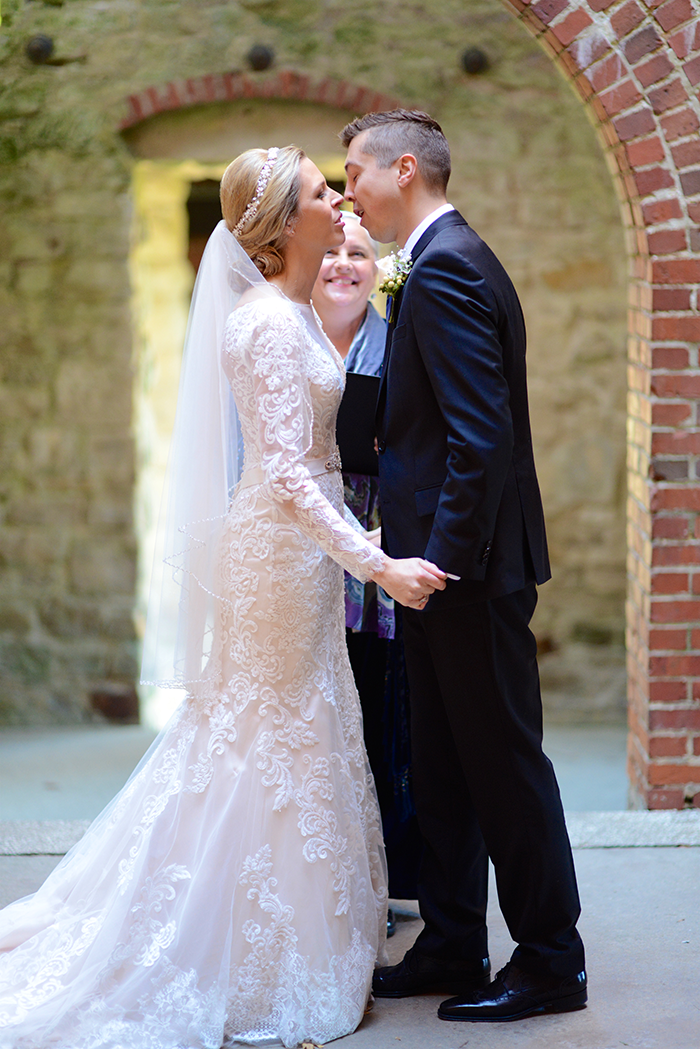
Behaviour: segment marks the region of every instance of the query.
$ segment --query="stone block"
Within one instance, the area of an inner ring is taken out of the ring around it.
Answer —
[[[98,296],[105,299],[118,299],[128,297],[129,293],[128,274],[125,264],[110,260],[77,258],[70,266],[65,278],[66,285],[72,294],[78,293],[91,298]]]
[[[580,722],[619,723],[623,720],[626,707],[626,681],[624,649],[620,646],[579,642],[566,644],[554,651],[544,655],[539,660],[545,715],[549,723]]]
[[[127,217],[125,213],[128,203],[124,196],[119,197],[112,191],[95,188],[95,175],[100,174],[93,169],[85,173],[86,183],[82,188],[78,181],[68,189],[56,196],[52,204],[53,213],[57,219],[69,219],[78,220],[82,223],[93,218],[100,220],[106,216],[120,215],[122,222]]]
[[[134,339],[132,324],[111,324],[108,313],[104,308],[104,303],[100,303],[100,314],[83,345],[88,352],[92,360],[101,365],[113,368],[121,365],[121,376],[132,375],[133,343]]]
[[[10,566],[26,588],[65,586],[65,552],[67,541],[63,530],[55,528],[48,529],[32,527],[28,529],[13,529],[16,538],[19,531],[19,541],[15,545],[16,556]]]
[[[128,427],[131,416],[131,376],[129,368],[121,369],[113,363],[110,368],[87,361],[70,361],[60,364],[56,386],[57,407],[63,422],[70,421],[72,425],[81,424],[86,427],[98,425],[102,434],[108,426]]]
[[[3,678],[0,690],[0,726],[9,726],[51,724],[56,720],[47,714],[46,688],[37,688],[14,679]]]
[[[583,258],[568,263],[556,269],[543,273],[543,279],[546,285],[553,290],[567,292],[573,292],[588,288],[604,288],[609,286],[613,276],[609,262],[602,258],[595,259]]]
[[[87,691],[82,682],[73,680],[59,687],[53,686],[42,696],[41,721],[36,723],[44,725],[52,724],[63,725],[73,725],[96,720],[90,711]]]
[[[111,641],[123,641],[132,642],[134,638],[134,626],[130,600],[128,596],[118,605],[113,594],[107,603],[101,603],[88,598],[78,598],[61,594],[50,598],[42,598],[38,604],[39,619],[43,628],[53,637],[68,639],[91,639],[97,637],[107,638]]]
[[[89,445],[90,459],[90,481],[93,489],[104,488],[111,490],[125,488],[131,490],[134,483],[134,447],[132,439],[128,437],[107,437],[97,436],[92,438]]]
[[[42,347],[25,335],[21,335],[13,344],[5,346],[3,356],[3,378],[8,387],[28,387],[36,389],[49,385],[53,376]]]
[[[115,646],[108,662],[110,677],[133,682],[139,680],[140,670],[140,659],[136,644]]]
[[[87,693],[90,683],[110,677],[110,646],[102,640],[93,637],[75,641],[64,645],[54,653],[52,683],[60,684],[60,693],[67,698],[66,688],[74,687]]]
[[[47,473],[63,477],[73,485],[84,479],[85,471],[84,454],[77,431],[52,426],[34,428],[30,431],[28,439],[32,473]]]
[[[133,493],[131,489],[123,488],[121,492],[110,489],[109,495],[98,495],[91,499],[89,504],[87,520],[89,526],[104,530],[106,528],[110,530],[129,528],[133,521]]]
[[[28,608],[20,605],[14,605],[8,601],[3,601],[0,605],[0,633],[7,633],[19,637],[28,634],[32,627],[32,623],[31,614]]]
[[[50,492],[45,489],[14,498],[10,503],[7,510],[7,521],[9,525],[28,526],[49,526],[51,530],[61,526],[76,526],[84,523],[86,516],[86,501],[84,496],[77,492]],[[53,543],[53,536],[48,540]],[[27,536],[32,534],[28,529]]]
[[[52,260],[64,254],[65,247],[59,228],[46,227],[43,223],[32,225],[25,220],[24,222],[16,221],[11,230],[11,238],[8,238],[7,253],[17,260],[25,261],[29,260],[36,261]]]
[[[110,214],[93,217],[88,225],[84,221],[77,218],[68,218],[61,220],[60,226],[66,246],[66,253],[77,260],[85,257],[122,262],[128,255],[130,248],[130,217]]]
[[[39,615],[42,626],[55,638],[81,638],[99,633],[100,629],[99,613],[97,604],[85,600],[81,601],[62,595],[44,600],[39,607]]]
[[[133,608],[133,603],[129,596],[123,602],[122,606],[116,606],[113,599],[107,606],[100,608],[100,623],[105,636],[113,640],[133,642],[135,637],[135,632]]]
[[[571,631],[571,640],[588,645],[604,646],[614,644],[620,647],[624,644],[624,636],[618,624],[613,625],[596,620],[594,621],[579,621],[575,623]]]
[[[28,643],[8,642],[0,642],[0,674],[3,678],[7,677],[14,678],[21,684],[32,685],[43,684],[49,681],[51,665],[51,654],[47,647]]]
[[[76,594],[84,595],[115,594],[133,594],[135,582],[135,556],[133,550],[127,548],[121,540],[105,540],[101,542],[93,538],[90,542],[86,542],[74,546],[69,565],[71,587]]]
[[[16,267],[15,286],[18,294],[28,299],[35,297],[41,297],[49,293],[54,284],[55,278],[54,267],[51,262],[41,261],[20,261]]]

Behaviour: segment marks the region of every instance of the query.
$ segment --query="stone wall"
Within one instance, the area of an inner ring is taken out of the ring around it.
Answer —
[[[291,68],[320,82],[325,75],[342,78],[432,111],[442,122],[453,146],[455,170],[450,197],[500,255],[521,292],[529,328],[531,393],[536,452],[548,518],[556,579],[542,589],[537,629],[544,643],[543,675],[558,698],[574,696],[577,714],[605,716],[620,709],[619,641],[624,625],[624,538],[625,258],[618,210],[608,172],[584,110],[546,56],[506,9],[488,0],[430,0],[413,10],[394,0],[382,5],[288,0],[246,0],[242,3],[117,0],[22,4],[5,0],[0,38],[0,247],[2,346],[0,398],[4,434],[0,467],[0,636],[2,647],[0,719],[7,723],[66,721],[90,717],[95,708],[127,717],[133,713],[137,644],[133,621],[136,561],[132,381],[138,366],[129,264],[132,246],[132,176],[136,158],[221,161],[259,127],[265,143],[303,137],[310,113],[307,103],[221,102],[154,117],[120,136],[116,128],[130,115],[126,97],[152,86],[246,67],[246,54],[255,42],[273,47],[276,65],[268,73],[245,73],[262,95],[280,68]],[[34,66],[25,57],[25,43],[39,32],[53,38],[55,64]],[[480,46],[491,61],[487,72],[471,77],[460,69],[459,56],[467,46]],[[312,147],[329,158],[341,156],[331,132]],[[355,112],[336,105],[322,123],[340,127]]]

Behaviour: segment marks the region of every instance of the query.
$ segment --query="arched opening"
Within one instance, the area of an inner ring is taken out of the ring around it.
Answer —
[[[534,425],[557,578],[555,584],[544,589],[537,623],[549,721],[574,720],[620,722],[624,717],[624,576],[625,262],[621,227],[607,172],[584,117],[543,56],[525,39],[535,77],[546,84],[534,96],[491,98],[481,111],[460,114],[446,127],[455,155],[450,197],[502,257],[522,294],[530,331],[530,364]],[[136,213],[142,229],[167,230],[168,242],[156,251],[138,236],[136,254],[160,267],[152,287],[171,286],[179,296],[177,311],[172,310],[162,351],[173,356],[172,325],[176,312],[183,333],[186,303],[176,277],[163,278],[168,266],[181,267],[186,254],[185,203],[191,186],[247,146],[295,139],[306,146],[328,176],[341,175],[343,155],[334,142],[346,115],[335,108],[274,100],[243,100],[167,112],[136,124],[125,136],[136,157]],[[134,269],[139,318],[149,315],[153,298],[147,273],[142,280]],[[155,486],[152,474],[138,488],[151,499]],[[161,214],[156,227],[146,211],[153,200]],[[142,380],[153,384],[153,361],[141,369]],[[166,199],[178,213],[165,222],[162,213]],[[142,332],[146,360],[153,358],[148,336]],[[142,577],[150,568],[150,558],[142,553]],[[146,326],[166,334],[166,324]],[[139,432],[149,441],[153,433],[139,426]],[[144,193],[144,181],[154,180],[152,189]],[[178,192],[165,188],[178,178]],[[492,133],[494,125],[504,129],[499,138]],[[170,390],[170,410],[174,408],[175,390]],[[154,514],[153,504],[141,521]]]

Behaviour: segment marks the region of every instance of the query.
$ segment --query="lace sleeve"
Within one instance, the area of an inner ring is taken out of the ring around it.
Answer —
[[[366,531],[350,508],[344,503],[344,520],[357,532],[366,537]]]
[[[304,457],[311,444],[312,409],[303,361],[303,336],[296,318],[284,305],[276,302],[260,302],[248,345],[264,477],[273,497],[291,520],[349,573],[364,583],[385,564],[385,556],[337,512],[321,492],[304,463]]]

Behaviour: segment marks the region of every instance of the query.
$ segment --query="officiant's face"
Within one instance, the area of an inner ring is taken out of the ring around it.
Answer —
[[[326,307],[356,308],[359,314],[364,311],[376,277],[375,253],[368,234],[356,221],[348,216],[345,226],[345,243],[328,251],[323,259],[312,297],[319,310],[318,300]]]
[[[383,243],[388,243],[396,239],[397,225],[397,216],[403,204],[398,183],[398,162],[388,168],[379,168],[375,157],[362,151],[362,145],[369,132],[365,131],[350,141],[345,167],[347,175],[345,199],[352,203],[354,212],[361,218],[361,225],[368,230],[371,237]]]

